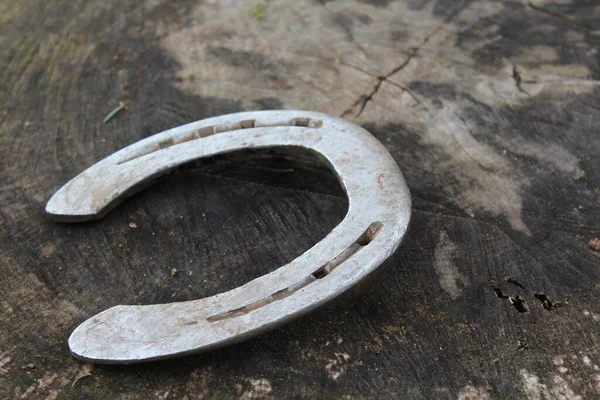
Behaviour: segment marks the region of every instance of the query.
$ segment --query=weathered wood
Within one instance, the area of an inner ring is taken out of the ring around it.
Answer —
[[[252,13],[253,3],[229,1],[136,2],[35,1],[19,0],[0,4],[0,114],[0,279],[0,398],[349,398],[600,398],[599,296],[600,254],[587,244],[600,234],[600,8],[595,0],[515,1],[393,0],[264,2],[262,13]],[[266,151],[223,156],[181,171],[127,201],[100,222],[71,225],[49,222],[42,213],[46,199],[62,184],[89,165],[132,142],[161,130],[213,115],[262,108],[301,108],[343,116],[365,126],[387,146],[405,174],[414,198],[414,220],[408,238],[374,291],[351,306],[324,310],[276,332],[220,351],[173,361],[128,367],[89,367],[69,357],[66,340],[71,330],[86,318],[112,305],[194,299],[227,290],[272,270],[307,250],[341,220],[348,205],[333,175],[310,154]],[[102,119],[123,100],[130,107],[105,125]]]

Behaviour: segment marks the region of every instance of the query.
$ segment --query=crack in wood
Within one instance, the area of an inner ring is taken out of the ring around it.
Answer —
[[[357,118],[361,115],[365,108],[367,104],[379,90],[384,80],[385,82],[388,78],[397,73],[406,67],[414,57],[417,53],[421,46],[413,49],[409,54],[407,58],[403,63],[396,67],[386,74],[381,76],[377,76],[377,81],[370,92],[362,95],[353,103],[351,107],[344,111],[341,115],[341,117],[345,117],[349,115],[359,104],[360,108],[356,115],[354,115],[353,119]],[[428,39],[428,37],[425,42],[421,45],[425,44]]]
[[[444,19],[444,22],[436,27],[430,34],[426,36],[420,44],[416,47],[411,49],[406,60],[384,75],[377,76],[377,81],[371,90],[366,94],[361,94],[357,100],[347,109],[341,114],[342,118],[347,117],[356,107],[360,105],[358,112],[353,116],[353,120],[355,120],[361,115],[369,101],[376,95],[384,81],[389,81],[390,77],[398,73],[408,66],[411,61],[418,53],[446,24],[450,22],[461,12],[469,6],[467,5],[458,9]]]
[[[369,57],[367,52],[361,44],[355,38],[350,27],[347,22],[346,22],[341,18],[335,18],[334,20],[336,24],[342,28],[347,37],[357,48],[363,55],[366,59]],[[326,5],[326,3],[317,1],[315,2],[324,8],[335,17],[339,17],[339,15],[337,14]]]
[[[512,277],[507,277],[506,276],[505,281],[523,289],[525,289],[525,286],[522,284],[516,279]]]
[[[529,97],[531,97],[529,93],[522,88],[522,78],[518,70],[516,65],[513,65],[512,72],[512,76],[515,82],[517,89],[521,92],[525,94]]]
[[[594,29],[593,27],[586,24],[586,23],[575,20],[569,17],[541,6],[536,5],[530,2],[528,5],[531,9],[548,15],[561,20],[587,32],[593,31]]]

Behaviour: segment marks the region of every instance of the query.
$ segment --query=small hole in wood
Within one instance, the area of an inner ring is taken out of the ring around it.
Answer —
[[[500,288],[496,287],[492,287],[493,291],[495,292],[496,296],[502,299],[507,299],[514,308],[520,313],[525,313],[529,312],[526,302],[524,298],[518,295],[508,295],[504,294]]]
[[[565,301],[557,301],[553,300],[550,298],[544,293],[534,293],[534,297],[538,300],[539,300],[542,305],[545,309],[549,311],[555,310],[563,307],[569,302]]]

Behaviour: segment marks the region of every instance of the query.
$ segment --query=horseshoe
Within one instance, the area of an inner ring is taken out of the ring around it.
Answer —
[[[410,193],[400,170],[386,148],[367,131],[342,119],[315,112],[295,111],[261,111],[231,114],[198,121],[159,133],[128,146],[88,168],[59,189],[48,202],[46,208],[47,216],[59,221],[72,222],[100,219],[121,200],[182,164],[201,158],[243,149],[279,146],[299,147],[315,151],[326,160],[337,176],[349,199],[349,209],[343,221],[318,243],[290,263],[234,289],[211,297],[188,301],[153,305],[117,305],[86,320],[73,331],[69,339],[69,347],[74,357],[93,363],[131,363],[170,358],[214,349],[261,334],[310,312],[359,284],[396,251],[407,231],[411,212]]]

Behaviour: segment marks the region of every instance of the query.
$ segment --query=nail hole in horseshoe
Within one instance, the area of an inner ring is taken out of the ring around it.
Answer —
[[[316,281],[324,278],[340,265],[348,260],[355,254],[370,243],[377,235],[384,225],[378,221],[373,223],[359,236],[357,240],[324,266],[321,267],[310,275],[295,284],[274,293],[266,297],[242,307],[231,310],[208,317],[206,321],[215,322],[240,316],[287,297]]]
[[[123,164],[166,148],[170,147],[174,145],[208,137],[215,134],[229,132],[242,129],[248,129],[258,127],[273,126],[271,127],[282,126],[291,126],[304,127],[312,129],[317,129],[322,127],[323,121],[309,118],[295,118],[285,123],[279,123],[271,125],[261,124],[257,125],[257,121],[253,119],[249,120],[244,120],[232,123],[212,126],[202,127],[191,133],[180,137],[172,137],[160,142],[156,145],[152,145],[138,153],[117,162],[118,165]]]

